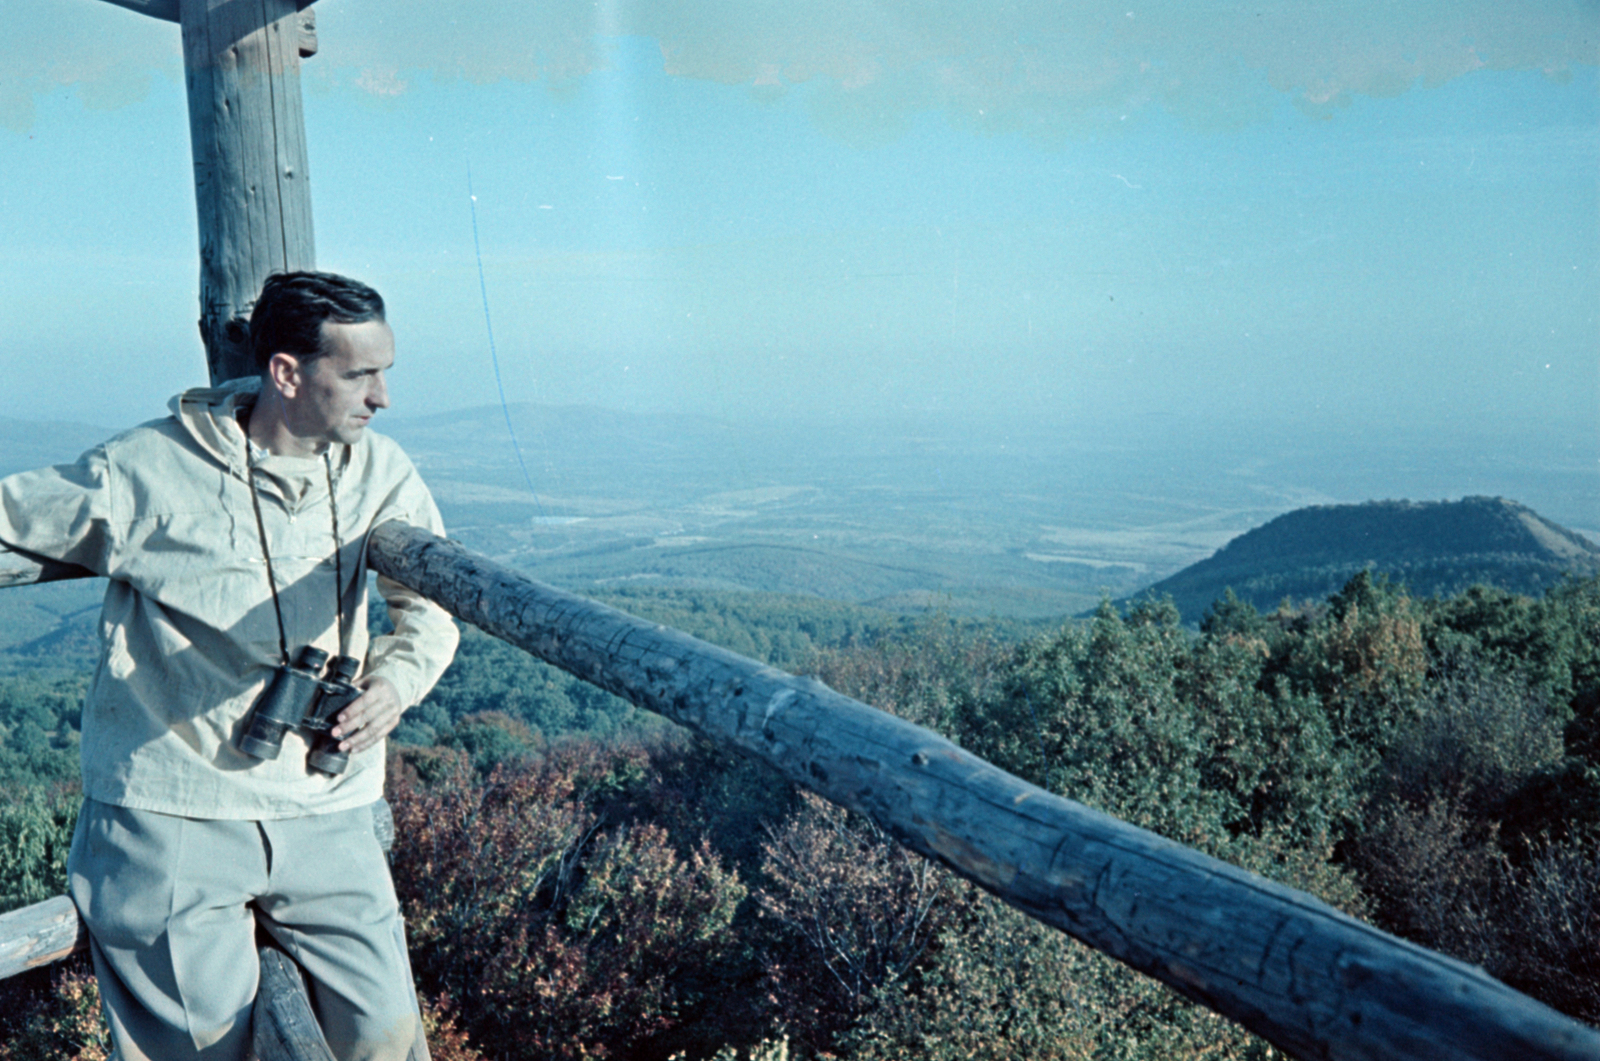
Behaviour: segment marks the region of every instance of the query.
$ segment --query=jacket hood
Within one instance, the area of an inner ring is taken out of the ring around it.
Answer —
[[[259,393],[261,382],[260,377],[244,377],[213,387],[188,389],[170,400],[169,409],[177,422],[198,445],[241,477],[246,477],[248,457],[245,433],[236,415],[242,410],[253,407]]]

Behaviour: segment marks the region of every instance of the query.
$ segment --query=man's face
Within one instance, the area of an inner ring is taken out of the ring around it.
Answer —
[[[356,324],[322,323],[324,355],[300,367],[292,394],[285,394],[286,419],[293,434],[318,445],[333,442],[355,444],[377,410],[389,407],[385,375],[395,359],[393,333],[386,323],[374,320]]]

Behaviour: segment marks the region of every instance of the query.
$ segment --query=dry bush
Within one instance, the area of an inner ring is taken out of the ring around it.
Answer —
[[[754,891],[760,907],[799,943],[776,953],[770,970],[776,1018],[805,1050],[862,1061],[1034,1058],[1049,1061],[1101,1059],[1243,1059],[1271,1057],[1263,1042],[1170,991],[904,850],[873,826],[815,797],[805,796],[800,810],[769,836],[763,869],[769,882]]]
[[[820,1046],[869,1006],[875,991],[905,976],[920,959],[947,911],[948,873],[891,841],[874,824],[807,793],[796,812],[779,827],[771,828],[762,847],[765,884],[754,893],[762,913],[799,944],[774,950],[768,970],[780,1019],[813,1046]]]
[[[1352,849],[1352,860],[1374,900],[1379,923],[1403,936],[1475,963],[1492,965],[1499,946],[1494,928],[1499,895],[1511,878],[1497,839],[1506,802],[1534,770],[1558,760],[1562,753],[1561,725],[1543,698],[1517,679],[1454,662],[1440,666],[1415,719],[1398,730],[1371,781],[1366,830]]]
[[[1577,1018],[1600,1026],[1600,852],[1580,841],[1549,845],[1530,856],[1519,868],[1505,864],[1499,892],[1501,899],[1495,922],[1499,929],[1498,948],[1488,964],[1489,971],[1509,984]]]
[[[448,993],[477,1049],[489,1057],[599,1057],[628,1055],[643,1041],[677,1026],[697,1003],[700,975],[733,943],[729,925],[746,891],[735,873],[725,869],[705,841],[681,853],[659,825],[606,821],[604,798],[650,774],[649,752],[639,745],[610,748],[575,742],[517,765],[503,765],[481,783],[464,762],[430,786],[402,773],[391,794],[397,822],[395,877],[411,930],[413,963],[428,993]]]
[[[1373,825],[1356,850],[1353,858],[1365,887],[1373,899],[1378,923],[1396,934],[1474,964],[1487,964],[1494,947],[1494,934],[1490,924],[1502,857],[1492,834],[1484,834],[1482,824],[1462,812],[1460,802],[1441,796],[1418,806],[1402,803],[1377,814]]]
[[[1397,801],[1417,808],[1441,796],[1461,803],[1465,812],[1486,821],[1499,817],[1505,802],[1534,771],[1559,761],[1563,755],[1563,718],[1546,697],[1518,677],[1490,670],[1456,658],[1437,662],[1415,719],[1397,732],[1374,779],[1374,801],[1380,805]]]
[[[435,1001],[424,997],[420,999],[423,1027],[432,1061],[483,1061],[483,1055],[470,1045],[467,1034],[460,1026],[452,1004],[447,995],[440,995]]]
[[[1562,713],[1521,679],[1447,660],[1439,665],[1418,718],[1399,731],[1372,781],[1366,831],[1351,848],[1351,859],[1374,902],[1379,923],[1398,934],[1476,965],[1538,999],[1582,1019],[1600,1021],[1600,867],[1592,837],[1502,839],[1502,824],[1521,814],[1529,783],[1563,762]]]
[[[35,983],[16,982],[4,985],[5,1014],[0,1019],[0,1061],[106,1061],[112,1056],[109,1032],[102,1017],[98,987],[87,955],[79,955],[50,971],[41,970],[31,978]]]
[[[516,930],[530,910],[548,911],[561,905],[573,887],[577,860],[599,824],[578,795],[586,775],[604,769],[584,747],[544,761],[540,770],[498,770],[487,784],[479,784],[464,761],[455,762],[453,771],[433,786],[423,787],[405,770],[390,789],[397,841],[393,857],[394,878],[406,915],[414,962],[438,988],[456,999],[468,999],[483,977],[483,946],[497,947]]]
[[[598,850],[560,920],[531,921],[496,952],[481,994],[497,1015],[497,1047],[517,1056],[571,1057],[626,1056],[641,1042],[676,1027],[687,1003],[699,1002],[685,989],[734,942],[728,929],[745,891],[734,873],[723,871],[706,843],[684,860],[674,853],[663,830],[647,824],[600,838]]]
[[[1048,1061],[1182,1061],[1262,1059],[1273,1056],[1268,1045],[1228,1021],[1182,999],[1167,988],[1014,909],[965,882],[953,882],[952,915],[941,926],[924,960],[912,974],[880,989],[871,1008],[837,1038],[841,1053],[855,1061],[890,1061],[913,1057],[930,1061],[1002,1061],[1018,1057]]]
[[[872,1008],[839,1038],[846,1054],[856,1061],[882,1061],[913,1056],[933,1061],[1026,1057],[1040,1061],[1089,1061],[1093,1056],[1097,1015],[1081,996],[1077,983],[1088,953],[1059,932],[983,895],[966,883],[953,883],[958,914],[942,926],[927,968],[879,993]]]

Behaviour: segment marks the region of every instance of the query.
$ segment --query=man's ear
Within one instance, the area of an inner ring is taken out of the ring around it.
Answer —
[[[267,379],[285,399],[294,399],[303,382],[303,369],[298,358],[291,354],[279,352],[271,355],[267,364]]]

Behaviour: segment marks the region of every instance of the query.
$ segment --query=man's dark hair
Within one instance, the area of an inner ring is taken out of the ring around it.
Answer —
[[[323,356],[321,327],[323,323],[353,324],[386,320],[383,298],[370,287],[350,278],[327,272],[299,271],[273,274],[267,278],[250,317],[250,339],[253,356],[259,370],[264,371],[271,356],[279,352],[291,354],[304,363]]]

